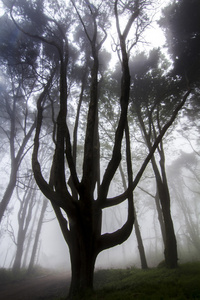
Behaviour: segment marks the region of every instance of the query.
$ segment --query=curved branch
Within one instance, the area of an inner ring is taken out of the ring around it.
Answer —
[[[125,224],[118,230],[112,233],[106,233],[102,235],[99,239],[98,243],[98,247],[97,251],[100,252],[102,251],[121,244],[128,239],[132,231],[133,226],[133,222],[134,218],[132,217],[132,213],[130,212],[128,216],[128,218]],[[131,211],[129,208],[128,206],[128,210]]]
[[[140,10],[139,9],[139,4],[138,2],[140,1],[136,0],[135,3],[136,1],[135,5],[136,7],[134,12],[129,19],[123,33],[124,40],[126,39],[131,28],[133,23],[135,20],[139,15]]]
[[[152,157],[162,139],[164,135],[168,129],[172,124],[177,116],[178,113],[181,109],[182,108],[191,92],[190,88],[185,94],[182,101],[176,108],[173,113],[170,120],[166,123],[150,150],[149,153],[143,163],[134,180],[132,183],[124,193],[116,197],[111,198],[107,198],[107,200],[103,203],[102,208],[110,207],[116,205],[117,205],[125,201],[128,197],[129,193],[131,193],[136,187],[139,181],[142,176],[145,169]]]
[[[59,194],[55,192],[52,185],[47,183],[42,174],[41,168],[40,164],[38,160],[39,144],[39,138],[42,125],[43,115],[43,110],[42,103],[48,93],[49,88],[52,82],[53,77],[55,72],[55,70],[54,70],[51,75],[43,91],[38,99],[37,106],[38,111],[37,118],[36,132],[35,133],[34,144],[32,158],[32,167],[35,179],[37,183],[37,184],[44,195],[51,201],[62,208],[66,211],[70,211],[73,212],[73,206],[72,197],[70,197],[70,194],[66,194],[66,196],[64,199]]]
[[[108,165],[103,177],[102,183],[100,187],[100,191],[98,200],[101,204],[106,200],[110,183],[120,163],[121,159],[121,148],[123,136],[125,128],[127,121],[127,114],[129,101],[130,87],[130,75],[128,61],[128,56],[126,50],[125,41],[123,36],[120,36],[120,28],[117,35],[119,35],[122,58],[122,67],[121,90],[121,98],[120,96],[121,112],[120,117],[117,129],[116,129],[114,146],[113,148],[112,157]],[[117,20],[117,4],[117,0],[115,2],[115,14]],[[119,28],[119,23],[118,26]]]
[[[74,184],[78,192],[79,190],[80,192],[80,183],[77,174],[76,170],[76,166],[75,159],[72,154],[72,150],[70,138],[69,130],[67,126],[66,127],[66,156],[72,178]]]
[[[85,33],[87,37],[90,42],[91,44],[92,42],[92,41],[88,33],[85,25],[81,17],[80,13],[79,13],[77,8],[73,0],[71,0],[71,2],[75,9],[81,23],[84,29]]]
[[[119,18],[117,6],[118,4],[118,0],[116,0],[114,5],[114,9],[115,13],[116,25],[119,38],[122,34],[121,33],[121,32],[119,24]]]
[[[133,198],[133,191],[129,193],[128,198],[128,217],[126,223],[118,230],[112,233],[107,233],[102,235],[99,240],[99,250],[101,251],[112,247],[122,243],[127,240],[130,235],[131,234],[135,218],[134,215],[135,215],[134,211]],[[128,182],[129,186],[132,183],[133,177],[132,169],[131,156],[130,140],[128,123],[127,122],[125,128],[126,148],[126,159],[128,178]]]
[[[53,41],[49,41],[44,38],[44,37],[37,35],[31,34],[27,32],[22,28],[21,28],[15,20],[12,13],[13,5],[10,11],[10,15],[13,22],[17,28],[18,29],[24,34],[28,36],[29,37],[37,39],[43,42],[53,46],[57,49],[60,56],[61,58],[61,51],[59,45],[58,45]]]

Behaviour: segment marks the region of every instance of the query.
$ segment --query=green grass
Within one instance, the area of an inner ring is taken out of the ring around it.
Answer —
[[[11,269],[7,269],[1,268],[0,271],[0,284],[9,283],[16,282],[14,281],[19,281],[23,280],[26,276],[26,272],[25,270],[21,270],[16,274],[15,275]]]
[[[139,300],[164,300],[168,299],[185,300],[187,299],[200,300],[200,262],[193,263],[188,263],[180,265],[177,269],[173,270],[165,268],[156,268],[145,270],[135,268],[123,269],[116,269],[100,270],[95,272],[94,287],[94,293],[90,292],[83,297],[76,299],[89,300]],[[16,278],[10,270],[0,269],[0,282],[10,282],[23,279],[26,274],[24,271],[20,272]],[[31,276],[35,276],[46,272],[46,270],[36,268],[35,273]],[[55,299],[63,300],[64,298],[60,297]]]
[[[124,270],[119,269],[103,270],[98,271],[95,275],[95,291],[92,296],[87,297],[88,300],[93,299],[99,300],[100,299],[108,300],[112,299],[119,300],[139,299],[143,300],[148,299],[156,300],[171,299],[177,299],[181,300],[188,299],[200,299],[200,261],[195,263],[189,263],[181,265],[176,270],[172,270],[165,268],[157,268],[146,270],[132,268]]]
[[[27,274],[27,269],[19,269],[21,270],[15,273],[10,269],[0,268],[0,285],[7,283],[11,283],[23,280],[27,278],[28,278],[45,275],[51,272],[50,271],[39,266],[36,266],[30,274]]]

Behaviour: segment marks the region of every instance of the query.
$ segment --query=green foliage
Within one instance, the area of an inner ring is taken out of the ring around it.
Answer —
[[[174,69],[173,71],[174,75],[184,76],[187,75],[189,81],[191,82],[199,80],[200,58],[199,54],[200,46],[200,20],[199,16],[200,12],[200,0],[181,0],[179,1],[175,1],[163,10],[163,16],[159,22],[160,26],[164,29],[167,41],[167,46],[172,58],[174,62]]]

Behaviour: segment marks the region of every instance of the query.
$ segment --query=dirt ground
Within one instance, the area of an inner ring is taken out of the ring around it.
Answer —
[[[60,273],[58,274],[51,274],[23,280],[23,281],[11,283],[3,285],[2,286],[0,282],[0,299],[3,300],[47,300],[55,299],[55,297],[63,297],[67,296],[68,291],[70,283],[70,276],[66,273]]]

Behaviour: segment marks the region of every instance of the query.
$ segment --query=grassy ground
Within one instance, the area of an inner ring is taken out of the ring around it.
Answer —
[[[46,275],[47,274],[51,272],[53,272],[49,270],[45,269],[44,269],[38,266],[33,270],[31,274],[27,275],[27,271],[26,269],[22,269],[18,272],[17,273],[13,273],[12,269],[8,269],[0,268],[0,285],[7,283],[11,283],[24,280],[24,279],[33,277],[38,276]]]
[[[146,270],[147,271],[133,268],[122,270],[101,270],[96,273],[95,278],[95,292],[91,295],[87,295],[85,299],[89,300],[92,299],[97,300],[101,299],[108,300],[128,300],[137,299],[146,300],[150,299],[154,300],[173,299],[177,299],[181,300],[188,299],[200,299],[200,261],[195,263],[189,263],[181,265],[176,270],[172,270],[164,268],[158,268]]]
[[[89,300],[139,300],[137,299],[146,300],[160,300],[171,299],[182,300],[191,299],[195,300],[200,299],[200,262],[195,262],[193,263],[188,263],[180,265],[177,269],[173,270],[162,268],[156,268],[147,270],[143,270],[135,268],[123,269],[118,269],[100,270],[95,273],[94,288],[95,291],[92,294],[88,294],[83,297],[76,299]],[[18,274],[17,278],[13,276],[11,271],[0,269],[0,281],[2,285],[5,282],[12,282],[18,280],[23,280],[25,277],[25,272],[23,271]],[[42,269],[36,269],[35,273],[31,276],[37,276],[47,272]],[[62,300],[65,298],[56,298],[56,300]]]

